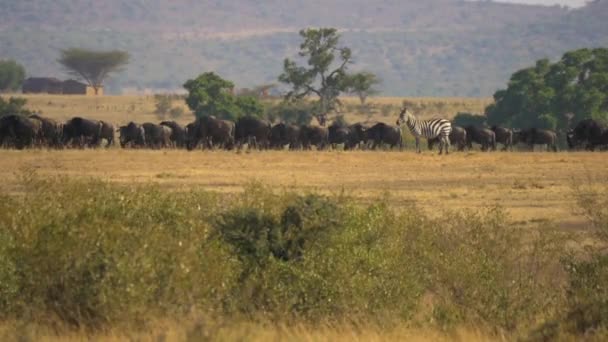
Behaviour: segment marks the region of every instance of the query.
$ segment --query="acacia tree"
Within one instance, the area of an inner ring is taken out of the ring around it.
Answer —
[[[315,96],[319,99],[315,103],[315,115],[324,115],[336,110],[340,106],[339,95],[343,92],[348,92],[350,80],[353,76],[347,73],[348,67],[352,62],[352,54],[350,48],[339,45],[340,36],[335,28],[324,28],[314,29],[310,28],[299,31],[303,41],[300,46],[299,56],[305,59],[307,66],[300,66],[294,61],[288,58],[284,59],[283,72],[278,78],[279,81],[288,85],[292,88],[285,96],[285,100],[298,100],[310,96]]]
[[[125,65],[129,63],[130,56],[127,52],[118,50],[106,51],[99,51],[75,48],[61,50],[60,57],[58,61],[65,69],[67,73],[85,81],[97,92],[109,74],[116,72],[121,71]]]
[[[362,72],[353,75],[349,75],[346,79],[346,84],[348,93],[354,94],[359,97],[362,106],[364,105],[366,100],[368,96],[374,95],[379,93],[379,90],[374,87],[382,82],[374,73],[368,72]]]
[[[21,86],[24,80],[25,76],[25,71],[24,67],[13,60],[0,60],[0,92],[10,91],[14,91],[18,90]]]

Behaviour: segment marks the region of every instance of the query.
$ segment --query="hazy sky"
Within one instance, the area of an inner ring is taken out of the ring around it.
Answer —
[[[578,7],[584,5],[586,2],[586,0],[493,0],[499,2],[510,2],[515,3],[532,4],[553,5],[557,4],[562,5],[566,5],[570,7]]]

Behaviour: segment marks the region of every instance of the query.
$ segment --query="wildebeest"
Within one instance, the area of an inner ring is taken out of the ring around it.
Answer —
[[[289,149],[296,149],[302,147],[299,140],[300,132],[300,127],[292,124],[282,123],[278,123],[271,128],[270,137],[270,147],[276,149],[283,149],[287,145],[289,145]]]
[[[332,148],[336,148],[336,146],[340,144],[344,144],[344,148],[348,150],[347,144],[350,132],[350,128],[343,125],[337,122],[335,122],[329,126],[328,131],[328,141]]]
[[[145,141],[145,145],[150,148],[160,148],[167,147],[171,146],[171,139],[170,139],[172,131],[169,127],[152,123],[143,123],[142,127],[144,131]]]
[[[119,133],[119,137],[120,145],[124,148],[128,146],[133,147],[145,147],[145,134],[144,129],[141,125],[131,122],[126,125],[119,127],[118,131]]]
[[[362,123],[356,123],[348,126],[348,134],[345,145],[345,149],[354,149],[358,147],[363,143],[365,143],[365,131],[368,127]]]
[[[106,146],[104,147],[109,147],[113,145],[114,143],[114,126],[110,123],[103,121],[99,121],[100,127],[99,140],[105,139],[106,141]]]
[[[39,140],[41,144],[50,147],[58,148],[61,147],[61,141],[63,126],[64,125],[52,119],[46,118],[36,114],[34,114],[29,116],[30,119],[37,120],[40,122],[41,128],[39,134]]]
[[[590,118],[581,121],[571,130],[567,134],[567,141],[570,149],[581,147],[584,147],[585,149],[593,151],[598,147],[603,147],[608,145],[607,137],[608,127],[602,123]]]
[[[269,148],[269,142],[271,127],[270,123],[257,117],[249,116],[245,116],[240,118],[239,118],[235,124],[235,141],[239,148],[246,143],[251,147],[261,149]]]
[[[234,145],[234,134],[235,126],[234,122],[227,120],[222,120],[218,119],[213,116],[201,116],[194,122],[188,125],[186,130],[187,136],[187,146],[190,151],[202,143],[205,148],[220,147],[231,149]]]
[[[452,129],[450,133],[449,138],[451,145],[457,147],[458,151],[462,151],[466,148],[468,144],[467,137],[467,132],[463,127],[457,126],[452,125]],[[427,140],[429,150],[433,150],[434,144],[439,143],[439,137],[435,137],[437,138]]]
[[[172,142],[177,148],[181,148],[185,147],[186,141],[186,129],[174,121],[164,121],[159,124],[171,128],[171,136],[170,138]]]
[[[489,149],[496,150],[496,136],[494,132],[487,128],[470,125],[465,127],[467,135],[467,145],[470,150],[472,147],[472,143],[476,143],[480,145],[482,151],[488,151]]]
[[[7,115],[0,118],[0,146],[13,147],[20,149],[33,146],[38,142],[42,126],[41,122],[37,120],[18,115]]]
[[[536,145],[547,145],[547,151],[552,150],[557,153],[557,135],[554,131],[550,130],[531,128],[532,129],[522,130],[519,133],[519,142],[527,144],[532,151],[535,144]]]
[[[101,133],[103,124],[101,122],[94,120],[90,120],[79,117],[74,117],[66,122],[63,127],[62,141],[65,146],[73,145],[72,146],[83,148],[86,144],[90,147],[96,146],[100,143],[101,137]]]
[[[299,140],[301,144],[303,149],[311,149],[312,146],[316,146],[318,150],[324,149],[328,145],[329,139],[329,132],[327,128],[318,126],[308,125],[304,125],[300,127],[300,133]]]
[[[504,144],[503,145],[503,151],[509,150],[513,151],[513,132],[511,129],[503,127],[494,126],[493,125],[491,129],[495,134],[496,143]]]
[[[365,131],[365,137],[366,145],[372,144],[371,148],[374,149],[387,145],[391,148],[397,147],[402,150],[403,146],[401,132],[400,127],[396,126],[389,125],[384,123],[377,123]]]

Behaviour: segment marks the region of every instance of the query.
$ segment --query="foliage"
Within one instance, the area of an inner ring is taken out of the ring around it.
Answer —
[[[381,80],[374,74],[370,72],[362,72],[351,75],[347,75],[345,82],[347,86],[347,93],[354,94],[359,97],[362,107],[365,103],[366,99],[370,96],[378,94],[380,91],[374,87],[381,83]]]
[[[153,315],[180,317],[194,308],[200,312],[229,317],[267,317],[283,321],[291,318],[312,322],[339,321],[364,319],[374,324],[386,325],[392,322],[411,322],[449,327],[464,322],[481,322],[498,329],[513,330],[558,307],[562,291],[554,282],[564,278],[551,272],[559,245],[537,236],[524,236],[521,229],[511,224],[499,209],[476,214],[467,212],[447,215],[440,219],[429,217],[416,208],[406,208],[398,212],[389,207],[390,198],[381,198],[369,205],[362,205],[345,196],[302,195],[293,193],[276,194],[266,187],[253,184],[242,193],[225,197],[199,191],[183,192],[165,191],[153,185],[126,187],[95,181],[72,181],[65,179],[41,179],[26,171],[22,173],[22,195],[2,195],[0,202],[0,292],[0,311],[3,318],[30,321],[44,317],[79,326],[102,327],[120,322],[143,322]]]
[[[234,83],[224,79],[212,72],[207,72],[200,75],[195,79],[190,79],[184,84],[184,88],[189,92],[185,102],[198,118],[205,115],[213,115],[219,118],[235,120],[240,116],[247,115],[261,116],[264,112],[263,107],[256,98],[248,96],[236,96],[233,94],[234,88]]]
[[[98,88],[101,87],[105,79],[111,74],[122,70],[125,65],[129,63],[130,56],[127,52],[118,50],[106,51],[100,51],[75,48],[71,48],[61,50],[58,62],[63,66],[67,73],[76,77],[84,80],[97,91]]]
[[[608,119],[608,48],[597,48],[595,49],[582,49],[566,52],[558,62],[552,63],[546,59],[538,60],[535,66],[517,71],[511,77],[507,89],[499,90],[494,94],[495,104],[491,105],[486,109],[489,124],[500,124],[516,127],[534,127],[554,129],[565,129],[585,118]]]
[[[468,113],[460,112],[453,118],[452,123],[453,125],[458,126],[465,127],[469,125],[478,126],[485,126],[487,118],[483,115]]]
[[[267,117],[274,121],[280,121],[300,125],[309,124],[313,118],[314,104],[309,101],[303,100],[298,100],[296,101],[282,101],[275,104],[271,103],[267,106],[266,113]]]
[[[322,28],[316,29],[311,28],[299,31],[303,41],[300,46],[299,56],[306,59],[308,67],[298,66],[296,62],[286,58],[283,64],[283,72],[277,80],[293,88],[285,95],[285,100],[302,99],[312,95],[319,98],[315,105],[315,113],[324,115],[337,109],[340,104],[338,97],[341,93],[347,91],[347,70],[352,58],[350,47],[339,47],[340,36],[335,28]]]
[[[27,100],[23,98],[15,97],[10,97],[7,101],[0,97],[0,116],[15,114],[20,115],[28,115],[33,114],[29,111],[24,108],[27,102]]]
[[[0,60],[0,92],[12,91],[16,91],[20,89],[25,77],[25,71],[24,67],[13,60]]]

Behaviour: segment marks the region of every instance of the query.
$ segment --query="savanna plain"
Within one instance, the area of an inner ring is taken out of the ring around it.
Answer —
[[[326,340],[527,340],[605,338],[607,333],[594,330],[606,316],[607,296],[603,287],[608,276],[605,252],[608,227],[605,195],[608,160],[602,152],[456,152],[443,156],[428,150],[419,155],[411,151],[239,151],[125,150],[113,147],[106,149],[62,150],[0,150],[0,258],[1,338],[15,340]],[[76,114],[118,123],[129,121],[156,121],[150,99],[143,97],[107,97],[111,100],[40,96],[28,98],[30,106],[62,121]],[[427,115],[437,108],[455,114],[454,108],[478,112],[488,100],[448,99],[408,99]],[[395,115],[368,114],[346,113],[348,121],[362,120],[394,121]],[[399,105],[403,99],[375,99],[378,104]]]

